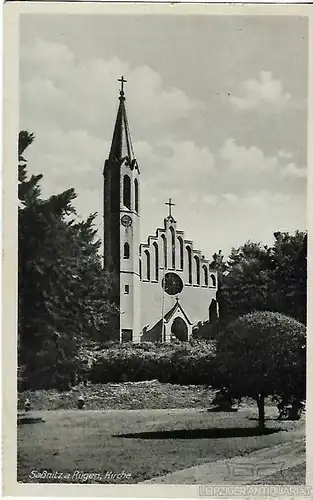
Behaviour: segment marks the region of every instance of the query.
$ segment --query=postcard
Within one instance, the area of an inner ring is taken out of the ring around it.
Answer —
[[[13,496],[96,497],[309,497],[312,493],[312,439],[306,421],[312,413],[309,394],[310,357],[308,290],[308,258],[310,214],[309,136],[310,128],[310,19],[308,6],[285,5],[113,4],[108,3],[10,2],[5,5],[3,221],[4,494]]]

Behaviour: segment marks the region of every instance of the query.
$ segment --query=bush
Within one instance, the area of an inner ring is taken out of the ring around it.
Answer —
[[[219,319],[218,321],[212,322],[208,321],[202,322],[198,322],[198,324],[193,328],[192,332],[192,336],[194,339],[198,339],[215,340],[220,332],[223,330],[223,326]]]
[[[231,410],[234,403],[234,401],[230,394],[227,390],[223,389],[220,389],[215,395],[215,396],[212,401],[212,405],[214,405],[222,411],[229,411]]]
[[[268,312],[256,312],[242,316],[226,327],[217,339],[215,364],[216,364],[214,387],[218,389],[227,388],[231,396],[239,399],[243,397],[252,397],[258,403],[260,428],[264,426],[264,401],[266,397],[273,396],[282,401],[284,406],[295,401],[301,402],[305,398],[306,370],[306,331],[305,326],[296,320],[278,313]]]
[[[94,383],[138,381],[157,379],[162,382],[181,384],[192,384],[196,385],[209,383],[212,376],[211,361],[214,355],[214,347],[210,343],[196,340],[191,343],[181,342],[166,344],[145,343],[139,344],[118,344],[109,346],[95,353],[95,358],[89,374],[89,379]]]
[[[299,396],[287,397],[281,395],[273,398],[273,400],[277,402],[277,407],[279,415],[278,416],[278,420],[299,420],[302,414],[305,410],[305,404],[303,400]]]

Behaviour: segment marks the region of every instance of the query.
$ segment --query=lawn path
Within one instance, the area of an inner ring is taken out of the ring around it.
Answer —
[[[281,478],[281,484],[285,484],[285,479],[284,472],[291,468],[304,464],[306,459],[305,452],[305,440],[302,438],[288,443],[284,443],[273,447],[261,449],[241,457],[237,457],[226,460],[217,460],[217,461],[184,469],[173,473],[151,479],[142,483],[171,484],[200,484],[229,485],[234,484],[239,485],[257,483],[259,478],[263,484],[267,484],[264,478],[279,474]]]

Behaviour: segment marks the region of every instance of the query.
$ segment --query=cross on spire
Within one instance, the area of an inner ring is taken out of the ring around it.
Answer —
[[[127,79],[126,81],[123,76],[117,80],[120,82],[121,82],[121,84],[120,95],[124,95],[124,83],[127,83]]]
[[[172,217],[172,206],[176,206],[174,205],[176,204],[172,203],[172,199],[170,198],[169,197],[169,201],[164,204],[169,206],[169,217]]]

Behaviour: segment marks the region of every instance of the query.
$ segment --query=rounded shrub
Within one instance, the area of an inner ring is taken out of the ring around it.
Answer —
[[[234,398],[253,397],[258,403],[259,408],[264,414],[264,398],[268,396],[274,396],[287,402],[295,399],[300,400],[305,399],[306,365],[306,329],[303,324],[292,318],[278,313],[266,311],[259,311],[242,316],[227,326],[217,339],[215,364],[216,366],[214,383],[216,388],[227,388]]]

